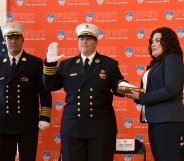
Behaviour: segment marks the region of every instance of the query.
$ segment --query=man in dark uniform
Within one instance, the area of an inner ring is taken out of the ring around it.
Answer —
[[[78,46],[80,51],[80,55],[61,61],[57,68],[57,61],[60,56],[57,56],[57,52],[58,44],[54,42],[49,45],[47,56],[44,66],[44,73],[43,78],[45,87],[49,90],[54,91],[63,88],[66,93],[65,105],[62,117],[61,126],[62,154],[62,161],[113,161],[113,158],[115,147],[117,128],[115,114],[112,104],[113,99],[113,95],[121,96],[117,92],[118,84],[124,80],[123,76],[122,76],[118,67],[118,62],[109,57],[101,55],[96,51],[100,29],[94,24],[85,23],[77,26],[76,31],[78,38]]]
[[[36,161],[36,156],[38,137],[38,128],[43,129],[49,127],[50,123],[51,104],[52,104],[51,96],[51,92],[45,90],[42,79],[43,63],[41,59],[32,55],[28,54],[24,51],[22,47],[24,42],[23,32],[24,28],[21,24],[13,22],[9,22],[2,26],[2,30],[4,38],[8,51],[8,53],[0,58],[0,161],[15,161],[16,151],[18,145],[20,161]],[[41,111],[39,114],[39,104],[41,104]]]

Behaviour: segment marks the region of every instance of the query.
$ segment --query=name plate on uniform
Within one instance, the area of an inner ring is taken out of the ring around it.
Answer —
[[[135,139],[116,139],[116,151],[134,151],[135,149]]]

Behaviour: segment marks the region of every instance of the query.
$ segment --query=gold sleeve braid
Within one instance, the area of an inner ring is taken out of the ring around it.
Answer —
[[[54,66],[50,67],[44,65],[43,72],[44,74],[49,75],[54,75],[56,72],[56,68],[58,67]]]
[[[47,107],[42,107],[41,112],[41,116],[43,116],[50,117],[51,115],[51,108]]]

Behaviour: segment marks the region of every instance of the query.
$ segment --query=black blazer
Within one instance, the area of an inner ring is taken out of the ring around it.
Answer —
[[[67,136],[87,138],[94,137],[101,137],[107,135],[116,134],[117,130],[114,110],[112,106],[113,95],[121,96],[117,92],[117,86],[119,81],[124,79],[119,70],[117,61],[105,56],[103,56],[97,53],[94,58],[92,63],[89,68],[87,72],[85,73],[82,60],[80,55],[63,61],[61,62],[56,71],[56,63],[45,63],[43,76],[45,87],[50,90],[58,90],[63,87],[66,94],[65,105],[61,123],[61,134]]]
[[[38,130],[38,123],[39,119],[45,121],[50,122],[51,102],[51,93],[48,91],[46,91],[43,85],[42,78],[43,64],[41,59],[23,52],[16,67],[14,71],[11,70],[8,54],[0,58],[0,133],[17,134],[22,133],[33,132],[34,130]],[[40,101],[42,108],[41,114],[39,114],[39,108],[40,106],[39,101]]]
[[[148,122],[156,123],[163,122],[184,122],[184,106],[182,103],[182,97],[184,78],[184,65],[180,56],[176,54],[169,54],[160,62],[154,65],[151,69],[148,75],[147,88],[146,93],[144,94],[140,94],[139,103],[143,105],[145,105],[145,112],[146,118]]]

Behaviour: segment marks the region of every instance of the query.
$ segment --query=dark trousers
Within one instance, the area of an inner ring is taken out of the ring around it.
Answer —
[[[35,133],[21,134],[0,134],[0,161],[15,161],[16,152],[17,148],[17,143],[18,145],[19,153],[19,157],[20,161],[36,161],[37,144],[38,140],[38,132],[33,132]]]
[[[112,135],[114,136],[106,136],[98,138],[83,139],[79,138],[73,138],[64,136],[63,135],[61,139],[62,141],[62,161],[113,161],[114,151],[115,151],[116,135]]]
[[[179,160],[180,154],[179,156],[180,150],[180,140],[182,133],[184,130],[184,123],[149,123],[148,126],[148,131],[150,144],[153,156],[155,161],[179,161]]]

